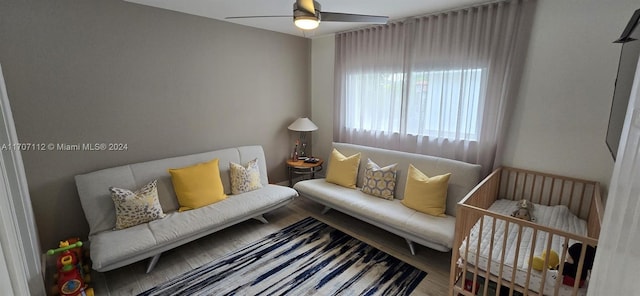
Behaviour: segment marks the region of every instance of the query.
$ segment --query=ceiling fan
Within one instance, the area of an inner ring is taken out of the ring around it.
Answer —
[[[293,16],[289,15],[276,15],[254,16],[248,16],[226,17],[225,19],[261,18],[274,17],[293,17],[294,23],[298,28],[305,30],[311,30],[317,28],[319,25],[320,21],[327,22],[360,22],[378,24],[386,24],[388,20],[388,16],[382,16],[366,15],[342,13],[330,12],[325,12],[321,11],[321,6],[318,2],[311,0],[297,0],[293,5]]]

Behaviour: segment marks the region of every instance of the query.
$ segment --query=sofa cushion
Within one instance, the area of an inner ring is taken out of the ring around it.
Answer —
[[[364,178],[362,188],[362,192],[386,199],[394,199],[396,183],[396,169],[397,163],[392,164],[381,168],[374,162],[368,158],[364,173]]]
[[[112,194],[112,198],[115,206],[116,220],[115,229],[123,229],[165,217],[159,202],[157,188],[157,180],[154,180],[133,193],[131,190],[114,187],[109,188]]]
[[[418,244],[428,242],[440,246],[444,249],[450,249],[453,243],[455,228],[455,218],[451,216],[437,217],[422,213],[402,205],[400,200],[386,200],[363,193],[358,190],[350,189],[326,182],[322,178],[297,182],[294,187],[302,195],[335,209],[403,236],[412,236]]]
[[[350,156],[346,157],[336,149],[333,149],[329,162],[327,170],[326,181],[332,183],[348,188],[355,189],[357,180],[358,170],[360,159],[360,153],[357,153]]]
[[[115,208],[109,188],[114,186],[121,188],[138,188],[142,186],[136,183],[131,170],[129,166],[121,166],[113,168],[98,171],[83,175],[79,175],[75,177],[78,191],[84,213],[90,228],[89,236],[104,231],[110,231],[115,228],[115,223],[116,219]]]
[[[179,211],[184,211],[199,208],[222,200],[226,198],[220,177],[219,164],[219,159],[216,158],[208,162],[195,164],[187,167],[175,169],[169,169],[170,176],[180,205]]]
[[[104,231],[96,235],[89,237],[91,249],[90,255],[92,260],[92,265],[93,269],[100,270],[110,265],[137,254],[143,254],[156,246],[156,241],[147,223],[116,231]]]
[[[175,212],[170,214],[164,219],[151,222],[149,226],[158,244],[162,244],[187,238],[198,234],[205,230],[239,222],[258,215],[264,212],[275,205],[279,205],[290,201],[297,194],[292,188],[276,185],[269,184],[260,189],[236,195],[230,195],[225,199],[216,203],[196,209],[179,213]]]
[[[262,188],[258,163],[257,157],[256,159],[249,161],[245,167],[239,164],[233,163],[235,162],[230,162],[230,171],[231,191],[233,195],[238,194]]]
[[[410,164],[408,171],[408,175],[405,188],[405,195],[402,204],[413,209],[430,215],[442,217],[445,216],[446,201],[448,185],[448,181],[451,174],[449,173],[437,176],[429,177]]]
[[[296,191],[289,187],[267,184],[261,189],[237,195],[232,195],[220,202],[189,211],[168,213],[165,218],[117,231],[104,231],[89,237],[91,244],[92,267],[100,272],[120,267],[141,260],[159,252],[174,247],[237,223],[259,215],[265,212],[284,205],[297,195]]]

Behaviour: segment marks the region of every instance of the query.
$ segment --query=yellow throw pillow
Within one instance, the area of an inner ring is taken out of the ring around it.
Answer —
[[[448,181],[451,174],[449,173],[442,175],[431,177],[427,176],[410,164],[408,171],[407,179],[404,196],[402,202],[405,206],[424,213],[435,216],[444,217],[445,215],[447,191],[448,187]]]
[[[172,181],[178,200],[180,207],[179,212],[198,208],[220,201],[226,198],[220,176],[219,165],[219,158],[211,161],[197,164],[192,166],[176,169],[169,169]]]
[[[358,153],[348,157],[346,157],[334,148],[331,155],[328,168],[327,170],[326,181],[332,183],[345,187],[355,189],[356,185],[357,176],[361,153]]]

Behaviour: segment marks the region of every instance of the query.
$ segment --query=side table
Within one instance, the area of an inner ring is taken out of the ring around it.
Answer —
[[[314,163],[308,163],[301,160],[295,161],[291,159],[287,159],[286,163],[289,180],[289,187],[293,187],[293,179],[294,175],[308,175],[312,180],[315,176],[315,173],[321,171],[322,169],[323,160],[319,159]]]

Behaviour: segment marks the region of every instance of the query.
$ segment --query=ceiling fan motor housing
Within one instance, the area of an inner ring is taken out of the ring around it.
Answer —
[[[293,16],[294,20],[299,17],[308,17],[306,18],[312,17],[318,20],[319,22],[321,19],[321,6],[319,2],[313,1],[314,7],[314,13],[311,13],[305,10],[298,7],[298,4],[296,0],[293,5]]]
[[[317,28],[321,20],[328,22],[359,22],[377,24],[385,24],[389,21],[387,16],[366,15],[334,12],[322,12],[320,3],[312,0],[296,0],[293,6],[293,19],[295,26],[303,30],[312,30]],[[256,15],[254,16],[226,17],[226,19],[262,18],[269,17],[292,17],[288,15]]]

